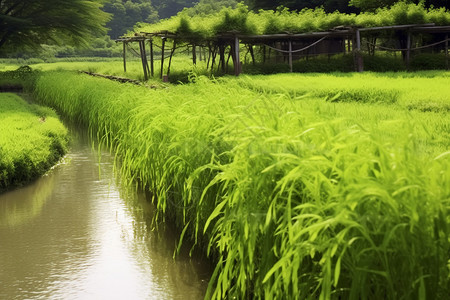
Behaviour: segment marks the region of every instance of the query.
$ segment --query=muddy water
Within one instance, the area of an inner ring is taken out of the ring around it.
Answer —
[[[174,261],[172,257],[176,236],[168,230],[153,230],[150,221],[152,209],[143,194],[121,188],[120,182],[114,174],[112,156],[107,152],[101,152],[101,159],[85,137],[74,134],[71,150],[62,163],[32,185],[0,195],[0,299],[203,299],[210,273],[210,266],[198,259],[190,258],[184,253]]]

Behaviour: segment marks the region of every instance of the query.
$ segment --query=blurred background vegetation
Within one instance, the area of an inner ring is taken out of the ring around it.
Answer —
[[[325,13],[341,12],[348,13],[372,12],[379,8],[390,6],[399,1],[393,0],[383,0],[379,1],[371,0],[247,0],[243,1],[229,0],[103,0],[87,1],[93,5],[88,10],[90,14],[84,12],[79,21],[86,23],[89,18],[95,26],[88,29],[90,33],[81,32],[82,40],[68,41],[68,37],[72,37],[74,33],[63,36],[59,32],[56,39],[52,36],[44,41],[35,41],[33,36],[29,35],[30,41],[18,45],[14,43],[0,45],[0,58],[29,59],[38,59],[44,62],[51,61],[55,58],[90,57],[119,57],[121,53],[121,44],[117,45],[113,40],[133,30],[136,24],[143,23],[154,24],[183,12],[183,16],[206,15],[216,13],[225,7],[236,8],[239,2],[245,4],[250,11],[269,10],[278,10],[282,7],[290,11],[299,11],[306,8],[322,7]],[[18,2],[11,0],[3,0],[0,7],[0,23],[3,27],[0,33],[0,38],[8,33],[11,14],[11,8],[17,9]],[[53,21],[58,19],[62,12],[58,5],[63,2],[56,0],[51,0],[40,4],[46,12],[48,19]],[[33,0],[20,1],[27,12],[22,19],[33,23],[42,22],[41,14],[34,14],[30,7],[40,1]],[[433,8],[442,7],[447,10],[450,6],[447,0],[409,0],[410,3],[422,3],[427,8]],[[49,33],[48,27],[58,27],[54,24],[47,21],[42,32]],[[107,29],[101,31],[98,24]],[[100,8],[103,12],[92,13]],[[23,43],[23,36],[21,36],[18,41]],[[34,48],[33,43],[39,46]],[[88,38],[84,39],[89,34]]]

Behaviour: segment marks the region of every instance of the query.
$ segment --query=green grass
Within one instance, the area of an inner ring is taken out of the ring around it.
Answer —
[[[264,94],[288,93],[292,97],[306,95],[323,98],[328,101],[373,103],[396,104],[404,108],[426,111],[446,112],[450,111],[450,87],[448,83],[450,78],[450,71],[423,71],[415,73],[398,72],[374,73],[370,72],[360,73],[340,73],[322,74],[318,73],[306,74],[281,74],[266,76],[242,76],[237,80],[240,85]]]
[[[216,299],[230,298],[285,299],[426,299],[442,299],[449,294],[450,241],[449,236],[450,185],[449,118],[444,104],[449,102],[446,88],[438,100],[439,109],[428,111],[408,107],[409,103],[428,103],[431,99],[417,89],[417,97],[408,100],[408,90],[421,83],[426,90],[434,79],[439,89],[448,73],[434,73],[375,75],[281,75],[265,77],[228,78],[212,81],[202,77],[194,78],[194,83],[153,90],[67,72],[44,73],[36,82],[35,97],[43,103],[51,106],[74,121],[86,125],[115,151],[125,178],[138,181],[153,194],[158,211],[156,218],[173,222],[180,228],[181,238],[188,238],[212,257],[217,264],[207,296]]]
[[[65,152],[67,147],[67,131],[57,117],[53,110],[35,105],[31,105],[17,95],[8,93],[0,93],[0,191],[24,184],[44,173],[55,163],[56,163]]]

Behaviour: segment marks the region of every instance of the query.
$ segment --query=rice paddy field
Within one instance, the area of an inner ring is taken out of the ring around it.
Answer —
[[[189,84],[170,85],[152,88],[122,84],[67,71],[43,72],[35,83],[34,94],[39,103],[50,106],[72,121],[85,125],[114,151],[121,171],[131,183],[137,181],[152,193],[158,212],[155,221],[171,221],[181,230],[177,250],[189,244],[205,252],[217,265],[210,281],[207,298],[304,299],[445,299],[450,292],[450,120],[449,116],[450,98],[449,72],[334,74],[282,74],[267,76],[224,77],[216,80],[193,75]]]
[[[68,139],[67,130],[57,117],[55,112],[47,107],[41,107],[27,103],[25,100],[15,94],[9,93],[0,93],[0,192],[15,186],[21,185],[30,181],[46,172],[51,166],[57,162],[66,151]]]

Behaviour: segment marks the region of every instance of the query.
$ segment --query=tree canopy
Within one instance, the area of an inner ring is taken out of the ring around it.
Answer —
[[[89,40],[93,37],[105,34],[106,30],[105,25],[109,18],[109,15],[101,10],[103,0],[0,0],[0,49],[5,48],[11,48],[36,47],[43,43],[86,45]]]
[[[151,23],[159,20],[158,12],[153,5],[151,0],[128,0],[124,1],[120,0],[108,0],[105,4],[103,10],[111,14],[112,16],[111,20],[106,25],[109,30],[108,35],[113,38],[117,38],[126,33],[126,31],[133,29],[133,26],[138,22],[146,22]]]

